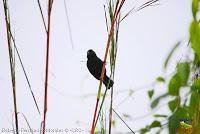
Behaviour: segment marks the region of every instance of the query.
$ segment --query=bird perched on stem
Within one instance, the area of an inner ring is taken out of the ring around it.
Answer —
[[[97,57],[96,53],[91,49],[87,51],[87,67],[90,73],[98,80],[100,80],[103,65],[103,61]],[[108,87],[109,90],[113,85],[114,84],[113,80],[110,79],[106,74],[106,70],[105,68],[104,78],[103,82],[106,87]]]

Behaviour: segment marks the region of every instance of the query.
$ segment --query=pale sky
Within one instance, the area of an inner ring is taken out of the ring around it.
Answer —
[[[69,36],[67,19],[65,13],[63,0],[54,0],[51,25],[49,83],[47,122],[47,128],[80,128],[84,130],[86,134],[89,129],[90,131],[96,100],[96,96],[99,83],[89,72],[86,66],[86,62],[81,62],[87,60],[86,55],[88,49],[93,49],[101,59],[103,59],[107,37],[103,5],[106,4],[106,0],[66,0],[74,45],[74,50],[72,47]],[[120,24],[119,44],[116,67],[114,86],[114,102],[113,106],[119,114],[129,114],[133,120],[126,120],[133,130],[137,130],[153,120],[149,115],[146,119],[134,120],[135,119],[151,112],[149,99],[147,95],[147,90],[153,88],[148,85],[154,81],[156,77],[162,75],[166,76],[174,70],[174,65],[180,58],[184,52],[186,47],[183,47],[176,56],[175,60],[171,63],[167,72],[163,72],[163,63],[169,51],[175,43],[181,40],[187,43],[188,35],[188,30],[191,18],[191,0],[159,0],[159,6],[150,7],[129,16]],[[9,6],[11,18],[11,24],[16,43],[30,81],[40,109],[43,114],[44,83],[45,71],[45,59],[46,37],[41,17],[37,3],[37,0],[9,0]],[[0,89],[0,104],[1,108],[0,117],[0,133],[3,128],[12,128],[12,118],[13,108],[12,93],[6,33],[2,0],[0,3]],[[35,106],[19,61],[16,55],[16,71],[17,101],[18,111],[24,113],[33,129],[39,129],[43,116],[38,114]],[[130,9],[146,1],[132,0],[127,0],[122,10],[122,14],[126,14]],[[113,132],[129,132],[128,128],[120,121],[113,112],[113,118],[117,120],[116,128],[113,128]],[[149,87],[133,93],[133,95],[121,103],[128,95],[131,88],[133,90],[147,85]],[[20,129],[27,127],[23,118],[20,115],[19,120]],[[158,95],[166,90],[166,87],[158,85],[156,89]],[[46,18],[47,0],[41,0],[43,10]],[[158,111],[168,113],[167,105],[162,108]],[[108,109],[109,100],[106,103]],[[105,67],[109,68],[109,64]]]

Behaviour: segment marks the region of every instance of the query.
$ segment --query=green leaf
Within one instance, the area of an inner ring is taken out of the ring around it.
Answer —
[[[188,77],[189,79],[190,70],[190,66],[188,62],[182,62],[184,63],[179,63],[177,67],[177,72],[180,79],[181,85],[182,86],[186,86],[187,85]]]
[[[150,131],[149,126],[146,127],[141,129],[140,130],[140,134],[144,134]]]
[[[148,90],[148,95],[150,99],[151,99],[154,93],[154,92],[153,88],[152,90]]]
[[[200,56],[200,28],[199,24],[197,20],[193,20],[193,21],[190,26],[190,38],[192,47],[195,52],[198,56],[199,58]]]
[[[132,96],[134,92],[134,90],[130,89],[128,93],[130,95],[128,96]]]
[[[154,117],[159,118],[165,118],[169,116],[161,114],[160,114],[157,114],[153,115]]]
[[[186,108],[179,107],[174,114],[173,114],[169,117],[168,122],[169,134],[174,134],[176,133],[176,129],[179,128],[180,121],[183,119],[187,119],[191,118],[189,116],[189,114]]]
[[[132,118],[131,117],[129,114],[125,113],[123,115],[124,118],[128,119]]]
[[[171,58],[173,54],[180,44],[182,42],[178,42],[178,44],[177,42],[173,48],[172,48],[165,61],[164,65],[164,69],[166,69]]]
[[[181,84],[179,76],[176,74],[170,79],[170,81],[168,87],[168,91],[170,95],[178,96],[177,95],[179,94],[179,90],[181,86]]]
[[[198,91],[196,92],[200,91],[200,77],[199,77],[195,79],[191,87],[193,91]]]
[[[200,1],[196,0],[193,0],[192,3],[192,10],[193,18],[196,19],[196,15],[198,10],[198,2]]]
[[[165,79],[162,77],[160,76],[156,78],[156,81],[161,82],[165,82]]]
[[[162,127],[161,123],[158,121],[157,120],[153,121],[150,125],[146,125],[146,127],[141,129],[140,130],[140,134],[144,134],[150,131],[152,129],[150,128]]]
[[[161,127],[161,123],[158,121],[156,120],[151,123],[150,128]]]
[[[112,120],[112,124],[115,128],[116,124],[116,120]]]
[[[195,52],[193,63],[194,65],[198,65],[199,64],[200,66],[200,55],[197,55]]]
[[[168,102],[168,106],[172,113],[173,111],[174,113],[174,109],[175,110],[178,105],[179,107],[180,100],[179,102],[178,97],[176,98],[175,99]]]
[[[193,91],[192,91],[190,99],[189,110],[189,111],[192,116],[198,109],[198,103],[200,103],[200,96],[197,92]]]
[[[170,80],[168,87],[168,90],[170,94],[175,96],[179,95],[179,91],[181,87],[182,86],[186,86],[187,84],[190,72],[190,66],[188,62],[181,62],[183,63],[179,63],[177,66],[177,70],[176,74],[174,74]]]
[[[158,104],[160,100],[159,96],[158,98],[157,98],[151,103],[151,107],[152,109],[156,107]]]
[[[194,113],[195,110],[193,110],[197,108],[197,101],[198,95],[194,92],[192,92],[190,100],[190,105],[189,106],[190,108],[188,109],[192,109],[190,111],[191,114]]]
[[[151,106],[152,109],[156,107],[158,104],[160,100],[160,99],[164,98],[170,94],[166,93],[158,97],[154,100],[152,101]]]

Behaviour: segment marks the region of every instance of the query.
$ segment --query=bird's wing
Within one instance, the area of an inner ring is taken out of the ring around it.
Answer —
[[[99,58],[97,58],[97,63],[99,68],[97,70],[101,71],[100,72],[100,76],[101,74],[101,73],[103,65],[103,61]],[[105,70],[105,75],[106,73],[106,68]]]

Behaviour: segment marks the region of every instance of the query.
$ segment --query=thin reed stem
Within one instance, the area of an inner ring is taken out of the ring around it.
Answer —
[[[37,0],[38,5],[40,10],[40,12],[42,19],[45,30],[46,34],[47,33],[47,29],[44,17],[43,13],[40,2],[41,1]]]
[[[107,89],[106,89],[103,95],[102,101],[99,108],[99,113],[98,111],[97,117],[95,123],[95,127],[97,125],[97,121],[98,121],[100,115],[100,111],[101,111],[103,106],[106,95],[107,91]]]
[[[129,126],[122,118],[114,109],[112,109],[113,111],[118,117],[127,127],[133,134],[135,134],[135,133]]]
[[[15,122],[16,134],[20,133],[19,132],[18,125],[17,106],[16,92],[16,88],[15,73],[15,65],[13,51],[11,43],[11,36],[9,28],[10,30],[10,20],[9,11],[8,7],[7,0],[3,0],[4,9],[5,17],[6,26],[7,36],[7,40],[9,55],[10,66],[11,74],[12,84],[13,98],[14,110],[15,118]]]
[[[23,71],[28,85],[29,87],[29,89],[33,98],[35,105],[40,116],[40,112],[39,107],[34,94],[32,89],[31,86],[28,76],[25,70],[25,68],[23,64],[22,60],[17,47],[15,41],[15,40],[12,34],[11,29],[9,29],[10,33],[14,46],[15,50],[16,50],[17,54],[18,57]]]
[[[110,108],[109,121],[109,134],[111,134],[112,124],[112,112],[113,98],[113,86],[111,89],[111,99]]]
[[[44,102],[44,111],[43,126],[43,134],[45,134],[46,124],[46,116],[47,110],[48,104],[47,106],[48,100],[48,80],[49,64],[49,53],[50,37],[50,24],[51,16],[51,12],[53,1],[54,0],[49,0],[48,3],[48,24],[47,35],[47,39],[46,54],[46,63],[45,78],[45,87]]]
[[[74,42],[72,36],[71,25],[70,24],[68,12],[66,2],[65,0],[64,1],[65,12],[66,16],[68,25],[68,30],[71,44],[73,51],[74,49]]]

